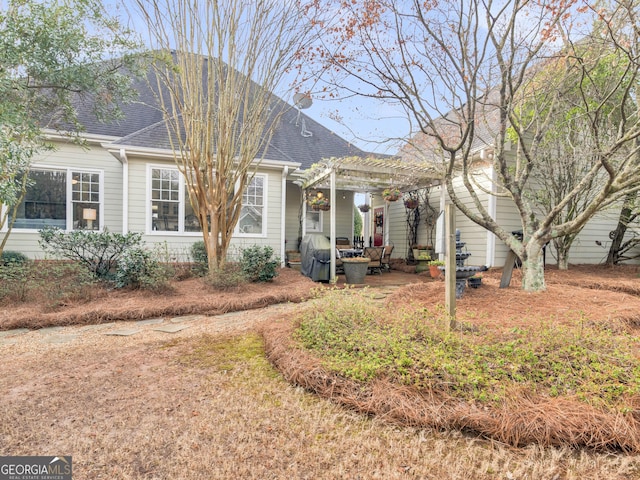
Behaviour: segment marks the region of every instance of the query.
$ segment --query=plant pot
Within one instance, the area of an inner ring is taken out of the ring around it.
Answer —
[[[363,284],[368,269],[369,263],[368,259],[358,258],[342,258],[343,267],[347,284]]]
[[[400,198],[401,195],[387,195],[382,198],[386,201],[387,201],[391,202],[396,201]]]
[[[441,273],[441,272],[437,265],[429,265],[429,268],[430,276],[435,279],[440,277]]]
[[[417,273],[425,272],[429,270],[430,268],[431,267],[427,264],[431,261],[429,260],[423,260],[417,259],[416,272]]]

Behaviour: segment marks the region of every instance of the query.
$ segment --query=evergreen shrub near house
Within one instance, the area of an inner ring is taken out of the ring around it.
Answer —
[[[190,255],[192,259],[195,264],[195,272],[200,275],[205,275],[208,270],[208,256],[206,248],[204,241],[201,240],[193,243],[190,249]]]
[[[278,259],[274,257],[273,247],[267,246],[262,247],[254,244],[254,246],[243,249],[240,262],[243,273],[248,280],[254,282],[264,282],[271,281],[278,275],[277,268],[279,263]]]
[[[1,252],[3,253],[0,256],[0,265],[7,266],[13,264],[23,264],[28,262],[29,260],[27,256],[20,252],[14,251],[7,251],[9,250]]]
[[[125,234],[112,233],[107,230],[100,232],[81,230],[66,232],[56,228],[49,227],[40,231],[40,244],[44,251],[58,258],[68,259],[77,262],[88,270],[99,280],[112,282],[117,288],[130,287],[156,288],[165,284],[169,274],[168,269],[164,269],[143,246],[141,233],[132,232]]]

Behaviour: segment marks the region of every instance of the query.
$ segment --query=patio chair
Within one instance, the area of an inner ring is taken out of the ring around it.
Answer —
[[[368,269],[370,273],[374,273],[377,269],[377,271],[380,275],[382,271],[382,265],[383,247],[365,247],[363,251],[363,257],[369,257],[369,264]]]
[[[352,247],[351,243],[347,237],[336,237],[336,248],[340,250],[345,249],[352,249]]]
[[[383,255],[381,261],[382,267],[385,271],[390,272],[390,259],[392,252],[394,248],[394,245],[385,245]]]

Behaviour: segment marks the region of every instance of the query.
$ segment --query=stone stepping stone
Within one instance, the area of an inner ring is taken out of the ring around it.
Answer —
[[[90,325],[88,325],[83,327],[78,330],[80,332],[91,331],[100,330],[106,328],[115,326],[116,324],[115,322],[111,322],[109,323]]]
[[[138,325],[151,325],[160,324],[164,322],[164,318],[156,318],[154,319],[150,319],[138,321],[135,323]]]
[[[152,329],[156,331],[167,333],[176,333],[182,330],[189,328],[190,327],[186,325],[172,324],[173,325],[168,325]]]
[[[70,334],[68,335],[50,335],[45,337],[41,339],[41,343],[57,344],[68,343],[77,339],[79,335]]]
[[[58,332],[64,328],[65,327],[59,326],[55,326],[51,327],[47,327],[39,329],[38,332],[39,333],[43,335],[50,335],[55,333]]]
[[[380,294],[375,294],[370,297],[374,300],[379,300],[386,299],[387,295],[388,294],[378,293]]]
[[[0,338],[0,345],[12,345],[17,343],[18,341],[17,339],[12,337],[13,338]]]
[[[140,332],[140,330],[134,329],[122,329],[120,330],[116,330],[108,332],[105,332],[105,335],[120,336],[130,336],[136,334]]]
[[[16,335],[23,334],[29,332],[30,330],[26,328],[17,328],[19,329],[14,329],[6,331],[0,331],[0,338],[13,336]]]
[[[180,316],[169,319],[171,323],[179,323],[192,321],[197,320],[204,318],[204,316],[202,315],[189,315],[185,316]]]

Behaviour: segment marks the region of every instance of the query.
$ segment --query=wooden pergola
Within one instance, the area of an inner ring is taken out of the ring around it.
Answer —
[[[377,158],[346,157],[326,159],[314,165],[305,172],[299,184],[303,190],[303,195],[306,203],[308,197],[307,192],[312,189],[328,189],[330,193],[329,204],[336,205],[336,190],[342,190],[360,192],[378,192],[390,186],[396,187],[402,191],[410,191],[435,185],[442,183],[442,175],[437,165],[433,163],[403,160],[396,158]],[[331,208],[330,213],[331,271],[331,281],[334,282],[336,277],[336,228],[335,209]],[[385,239],[388,240],[388,222],[385,233]]]

